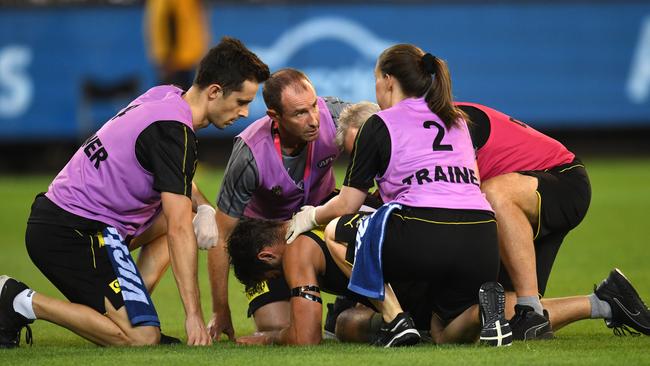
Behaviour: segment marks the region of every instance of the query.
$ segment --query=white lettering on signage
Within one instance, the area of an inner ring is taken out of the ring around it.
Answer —
[[[267,63],[272,70],[287,66],[293,56],[303,48],[321,40],[332,40],[339,41],[350,46],[358,52],[360,57],[349,60],[349,64],[337,67],[317,66],[307,68],[303,70],[312,81],[319,96],[335,96],[350,102],[375,99],[374,80],[373,72],[376,60],[382,51],[396,42],[379,38],[362,25],[352,20],[340,17],[315,17],[297,25],[286,31],[269,47],[256,46],[250,47],[259,57]],[[335,54],[330,56],[337,58]]]
[[[24,46],[13,45],[0,48],[0,118],[13,118],[21,115],[27,110],[31,103],[33,96],[33,84],[26,70],[31,63],[32,57],[31,49]]]
[[[631,101],[635,103],[642,103],[646,101],[650,92],[650,16],[646,16],[642,24],[638,42],[632,64],[627,86],[627,94]]]

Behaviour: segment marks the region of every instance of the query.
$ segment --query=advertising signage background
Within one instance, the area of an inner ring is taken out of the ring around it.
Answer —
[[[373,68],[377,57],[384,48],[396,43],[413,43],[448,62],[454,83],[454,94],[457,100],[482,103],[503,111],[540,129],[650,127],[650,3],[513,3],[407,4],[299,5],[211,4],[208,8],[214,43],[226,34],[239,38],[260,56],[271,68],[294,67],[305,71],[314,83],[320,96],[333,95],[349,101],[374,100]],[[138,93],[155,84],[154,70],[147,56],[143,36],[143,9],[139,6],[101,7],[7,8],[0,12],[0,140],[37,139],[81,139],[126,104],[129,99],[89,100],[83,98],[84,82],[109,85],[128,79],[138,80]],[[206,131],[210,135],[233,136],[266,111],[259,94],[251,108],[250,119],[238,121],[233,128],[223,131]]]

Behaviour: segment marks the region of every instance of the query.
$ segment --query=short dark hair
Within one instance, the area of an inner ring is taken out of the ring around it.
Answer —
[[[193,84],[203,89],[210,85],[215,83],[220,85],[223,89],[224,96],[227,96],[230,92],[241,90],[244,81],[249,80],[261,83],[265,81],[269,78],[270,74],[268,66],[263,62],[240,41],[231,37],[223,37],[219,43],[214,47],[210,49],[200,62],[195,77]]]
[[[242,218],[236,226],[228,239],[228,250],[230,257],[230,263],[233,265],[236,278],[243,284],[249,288],[257,288],[261,282],[265,280],[264,275],[266,272],[274,269],[271,265],[258,259],[257,255],[263,248],[284,241],[284,234],[281,229],[283,226],[283,222],[260,219],[246,218]]]
[[[266,105],[267,109],[275,110],[278,114],[282,114],[282,92],[287,86],[291,85],[297,88],[303,88],[301,81],[306,81],[311,85],[311,82],[307,76],[301,71],[291,68],[283,68],[273,73],[264,84],[263,91],[263,98]]]

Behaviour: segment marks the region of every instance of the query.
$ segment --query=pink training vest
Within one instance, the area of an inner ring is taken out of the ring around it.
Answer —
[[[537,131],[531,127],[505,114],[482,105],[462,102],[455,105],[462,105],[471,106],[479,109],[488,115],[490,122],[490,135],[484,146],[477,151],[478,168],[483,181],[496,176],[519,171],[543,170],[574,161],[575,155],[571,152],[558,141]]]
[[[377,179],[381,196],[385,202],[391,201],[413,207],[446,208],[451,209],[471,209],[492,211],[491,207],[479,189],[480,182],[477,174],[474,151],[466,123],[462,119],[457,126],[447,129],[438,116],[431,112],[423,98],[407,98],[394,106],[378,113],[388,128],[391,141],[391,156],[385,174]]]
[[[161,194],[153,189],[153,176],[140,165],[136,156],[135,144],[139,134],[151,124],[158,121],[179,121],[193,130],[190,106],[181,98],[182,90],[169,85],[152,88],[132,102],[115,117],[102,126],[97,133],[84,143],[50,185],[46,196],[62,209],[79,216],[101,222],[116,228],[123,238],[140,234],[148,227],[161,208]]]
[[[332,163],[340,153],[335,143],[336,127],[325,101],[319,97],[318,101],[320,124],[318,138],[312,142],[312,149],[311,160],[307,162],[311,171],[304,184],[304,190],[299,188],[289,175],[284,166],[282,160],[277,151],[273,139],[271,118],[267,116],[261,118],[253,123],[239,135],[251,150],[258,169],[259,185],[244,212],[247,217],[283,220],[288,219],[304,205],[317,205],[327,197],[335,188],[335,180],[332,168]]]

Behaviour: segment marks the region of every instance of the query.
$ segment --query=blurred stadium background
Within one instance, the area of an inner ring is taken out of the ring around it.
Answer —
[[[650,117],[650,3],[646,1],[473,1],[469,0],[425,1],[302,1],[246,0],[238,1],[203,1],[213,44],[226,34],[239,38],[260,55],[272,70],[288,66],[304,69],[312,79],[320,95],[333,95],[349,101],[374,100],[373,64],[381,50],[396,42],[413,43],[448,61],[452,74],[456,100],[477,102],[499,109],[560,139],[582,156],[589,154],[650,153]],[[2,171],[50,171],[59,169],[78,145],[130,99],[157,83],[157,79],[143,35],[144,0],[0,0],[0,146]],[[201,131],[201,161],[218,165],[228,156],[231,138],[265,111],[261,98],[257,98],[249,118],[224,131]]]
[[[558,258],[549,287],[549,296],[584,294],[614,266],[619,266],[631,277],[643,297],[650,298],[646,220],[650,199],[648,191],[650,168],[650,1],[435,0],[431,1],[299,1],[203,1],[213,44],[225,35],[238,37],[274,69],[289,66],[305,70],[321,95],[333,95],[349,101],[374,100],[373,66],[378,53],[392,43],[411,42],[449,62],[457,100],[482,103],[503,111],[562,141],[587,163],[595,196],[585,222],[570,235]],[[135,96],[156,84],[157,76],[143,36],[144,0],[0,0],[0,201],[4,205],[0,212],[0,272],[12,274],[48,294],[59,294],[32,265],[24,250],[24,227],[33,195],[44,190],[83,140]],[[224,345],[219,360],[206,351],[185,352],[105,350],[112,356],[99,360],[93,346],[72,351],[62,347],[87,343],[70,332],[40,321],[34,337],[47,350],[35,354],[24,348],[11,355],[0,353],[0,364],[69,364],[69,359],[97,364],[160,362],[180,364],[218,362],[239,364],[264,357],[268,364],[317,364],[402,363],[406,351],[384,352],[331,344],[324,351],[306,354],[296,349],[273,353]],[[439,348],[435,360],[442,364],[502,362],[514,356],[518,363],[540,364],[554,363],[648,364],[648,337],[620,342],[599,322],[583,322],[560,333],[557,341],[512,346],[511,353],[489,352],[473,348]],[[201,166],[196,177],[210,199],[215,198],[234,135],[265,112],[259,95],[251,110],[251,117],[222,132],[212,128],[199,132]],[[169,273],[153,295],[168,334],[184,337],[183,319],[176,288]],[[239,285],[230,287],[234,321],[239,335],[252,332],[252,323],[244,317],[245,300]],[[204,252],[200,260],[202,298],[206,317],[211,313]],[[410,364],[430,364],[431,353],[420,348],[409,352]]]

